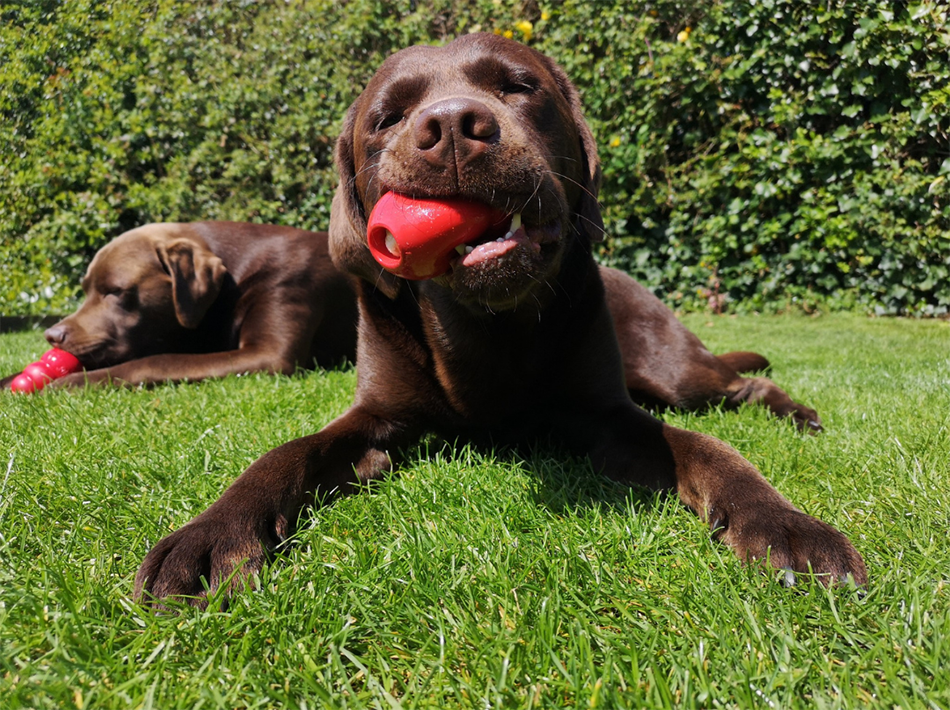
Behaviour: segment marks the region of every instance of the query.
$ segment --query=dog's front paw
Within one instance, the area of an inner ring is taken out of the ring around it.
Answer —
[[[726,512],[728,506],[711,512],[709,522],[715,536],[733,549],[740,558],[750,563],[767,561],[772,567],[786,571],[785,582],[790,585],[796,583],[795,573],[814,573],[823,584],[852,582],[860,587],[867,584],[867,572],[864,561],[847,537],[828,524],[791,507],[761,506],[753,510]]]
[[[248,525],[246,516],[237,515],[214,515],[220,511],[209,510],[162,540],[149,552],[136,575],[134,597],[143,604],[161,606],[161,600],[182,602],[203,608],[207,606],[209,599],[222,590],[222,603],[226,604],[227,598],[246,584],[251,576],[260,571],[275,545],[254,525]]]
[[[91,376],[95,371],[81,371],[69,374],[54,380],[48,383],[47,388],[54,389],[82,387],[88,383],[93,385],[97,380]]]

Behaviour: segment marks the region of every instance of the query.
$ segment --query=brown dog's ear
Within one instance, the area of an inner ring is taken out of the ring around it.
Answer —
[[[332,260],[339,270],[356,276],[367,281],[391,299],[395,298],[399,290],[400,280],[381,266],[371,255],[366,242],[367,218],[356,190],[353,136],[355,118],[358,104],[354,103],[347,112],[342,133],[336,144],[335,161],[339,177],[339,182],[331,207],[329,230],[329,246]]]
[[[578,92],[564,71],[552,60],[545,55],[541,55],[570,107],[576,128],[580,138],[582,154],[585,162],[584,172],[587,182],[581,185],[583,194],[576,211],[575,221],[578,229],[587,234],[592,242],[599,242],[603,240],[605,232],[598,199],[602,178],[599,156],[593,135],[584,117]]]
[[[188,239],[178,239],[170,242],[159,244],[156,249],[159,260],[172,281],[173,299],[177,319],[183,327],[191,329],[197,328],[207,311],[218,295],[227,270],[220,258],[204,246]]]

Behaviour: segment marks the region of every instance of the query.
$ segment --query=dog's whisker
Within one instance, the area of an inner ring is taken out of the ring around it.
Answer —
[[[523,202],[520,209],[515,211],[523,213],[528,210],[528,206],[537,196],[543,185],[543,180],[538,179],[535,183],[531,192]]]
[[[596,200],[596,196],[585,183],[583,183],[569,176],[553,171],[549,170],[545,173],[571,183],[579,187],[589,197]]]
[[[606,229],[590,220],[589,218],[582,214],[578,214],[577,217],[583,220],[592,228],[601,233],[602,236],[606,237],[607,233]]]

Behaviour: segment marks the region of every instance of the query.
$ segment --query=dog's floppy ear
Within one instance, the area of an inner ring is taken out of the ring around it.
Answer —
[[[352,105],[347,113],[342,133],[336,144],[335,161],[339,177],[339,183],[332,203],[329,230],[329,247],[332,260],[340,271],[352,274],[367,281],[392,300],[398,292],[400,281],[396,276],[387,271],[372,257],[366,242],[367,218],[356,190],[353,136],[358,101]]]
[[[173,299],[176,316],[181,326],[191,329],[196,328],[219,293],[227,270],[220,258],[204,246],[190,239],[176,239],[169,242],[158,244],[156,248],[157,255],[164,269],[172,279]]]
[[[599,156],[593,135],[584,117],[578,92],[564,71],[552,60],[545,55],[541,55],[569,105],[581,143],[581,149],[584,161],[584,174],[587,182],[581,185],[583,194],[576,210],[575,222],[578,229],[587,234],[592,242],[603,241],[605,231],[598,200],[598,196],[602,178]]]

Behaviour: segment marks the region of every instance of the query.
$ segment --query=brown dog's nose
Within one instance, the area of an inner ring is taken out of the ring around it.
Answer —
[[[492,144],[496,142],[499,134],[499,126],[493,113],[486,105],[474,99],[460,98],[451,98],[431,104],[417,118],[414,128],[415,143],[430,164],[438,168],[454,167],[458,171],[467,163],[487,151]]]
[[[54,346],[59,346],[64,342],[67,334],[67,329],[61,323],[57,323],[49,328],[44,332],[44,336],[49,343]]]

